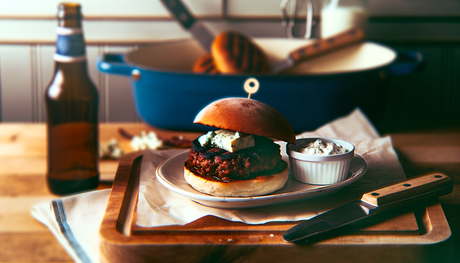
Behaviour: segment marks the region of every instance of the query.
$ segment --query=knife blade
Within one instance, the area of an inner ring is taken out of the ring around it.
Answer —
[[[441,174],[432,174],[423,176],[399,183],[363,194],[362,198],[325,212],[301,223],[291,228],[282,234],[282,238],[287,242],[295,242],[309,238],[366,218],[378,214],[406,207],[415,203],[419,203],[448,194],[453,191],[453,186],[452,179],[445,175]]]
[[[211,46],[214,36],[203,24],[195,19],[188,10],[182,3],[180,0],[161,0],[161,1],[169,12],[170,12],[182,26],[185,30],[189,31],[192,35],[200,44],[207,52],[210,52]]]

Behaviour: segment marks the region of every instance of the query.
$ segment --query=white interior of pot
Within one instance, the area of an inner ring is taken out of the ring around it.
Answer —
[[[287,71],[283,74],[307,75],[314,74],[328,74],[354,72],[377,68],[388,65],[396,59],[396,53],[394,50],[379,44],[371,42],[363,42],[344,47],[312,58],[304,61],[298,64]],[[192,40],[182,40],[174,42],[159,44],[141,48],[127,54],[126,58],[129,63],[159,71],[186,72],[191,72],[192,66],[199,57],[205,53],[198,43]],[[253,39],[263,50],[272,64],[287,57],[289,53],[313,40],[299,40],[272,38],[267,38],[263,39]]]
[[[155,45],[143,47],[129,53],[126,56],[127,61],[135,65],[162,71],[170,71],[191,72],[192,66],[199,57],[206,52],[201,48],[197,42],[190,40],[181,40],[175,42],[167,43],[163,43]]]

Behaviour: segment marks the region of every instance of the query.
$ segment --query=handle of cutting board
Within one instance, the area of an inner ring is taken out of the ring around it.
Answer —
[[[317,40],[312,42],[305,46],[299,48],[295,50],[290,53],[290,58],[296,63],[300,61],[332,50],[353,43],[363,40],[364,36],[364,31],[358,28],[355,28],[348,30],[327,38]]]
[[[436,193],[436,197],[446,194],[451,192],[453,186],[452,179],[445,175],[441,174],[431,174],[406,181],[383,188],[366,193],[363,195],[361,200],[376,206],[382,207],[383,206],[390,205],[414,199],[418,199],[425,196],[432,196],[432,193]]]
[[[124,62],[124,56],[123,54],[113,53],[107,53],[98,57],[96,64],[98,68],[99,71],[106,73],[123,75],[128,76],[130,76],[133,70],[132,66],[129,65]]]

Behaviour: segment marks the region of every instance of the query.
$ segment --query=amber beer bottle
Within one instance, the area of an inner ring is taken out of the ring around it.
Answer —
[[[55,65],[54,76],[45,92],[45,100],[47,116],[47,179],[49,190],[53,193],[59,195],[65,195],[97,188],[99,180],[98,153],[98,94],[96,88],[88,76],[86,55],[82,27],[82,18],[80,5],[75,3],[63,3],[58,6],[58,19],[56,49],[54,56]]]

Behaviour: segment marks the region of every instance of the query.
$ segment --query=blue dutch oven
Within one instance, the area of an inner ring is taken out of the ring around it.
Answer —
[[[185,40],[143,47],[125,54],[108,53],[98,57],[97,66],[101,72],[122,75],[130,78],[132,92],[137,113],[142,120],[148,124],[162,129],[206,131],[207,127],[193,123],[196,114],[205,106],[215,100],[226,97],[249,97],[242,86],[249,77],[258,79],[259,87],[257,93],[251,95],[251,99],[259,100],[275,108],[287,118],[296,132],[311,131],[328,122],[348,114],[357,107],[361,108],[371,121],[377,122],[384,111],[390,78],[394,76],[411,74],[420,70],[424,66],[423,55],[418,52],[397,52],[386,46],[371,42],[355,44],[303,62],[282,74],[274,75],[218,75],[196,74],[191,72],[192,65],[204,52],[194,40]],[[256,41],[267,53],[271,62],[283,59],[296,44],[293,40],[279,39],[261,39]]]

